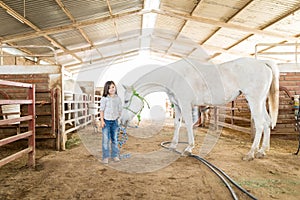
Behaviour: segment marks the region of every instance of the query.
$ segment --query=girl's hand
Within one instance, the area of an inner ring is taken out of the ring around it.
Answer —
[[[101,120],[101,127],[104,128],[105,126],[105,124],[104,120]]]

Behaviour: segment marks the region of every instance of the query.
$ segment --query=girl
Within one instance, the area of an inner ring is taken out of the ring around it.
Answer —
[[[102,158],[104,164],[108,164],[108,158],[110,157],[110,153],[109,148],[111,142],[111,156],[116,162],[120,161],[118,157],[119,153],[117,135],[118,137],[118,119],[121,115],[122,109],[122,103],[120,98],[117,94],[116,84],[112,81],[106,81],[104,88],[103,95],[100,101],[100,115],[102,131]]]

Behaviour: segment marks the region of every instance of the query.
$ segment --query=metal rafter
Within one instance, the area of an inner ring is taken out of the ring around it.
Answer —
[[[27,49],[23,48],[19,48],[17,49],[27,54],[23,56],[25,57],[26,60],[26,57],[35,57],[37,56],[32,53],[32,52]],[[54,61],[47,58],[45,58],[41,59],[37,57],[37,63],[41,61],[42,60],[51,64],[56,65],[58,64],[55,62],[56,60]],[[15,46],[15,44],[11,43],[7,43],[7,45],[11,46]]]

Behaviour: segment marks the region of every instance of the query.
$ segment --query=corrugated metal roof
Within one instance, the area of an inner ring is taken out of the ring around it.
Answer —
[[[98,0],[74,1],[75,0],[71,1],[70,0],[68,1],[62,1],[64,5],[70,12],[75,19],[77,21],[81,21],[104,17],[109,15],[109,10],[107,6],[106,0]]]
[[[143,0],[110,0],[109,3],[112,9],[112,14],[118,14],[125,13],[136,10],[139,10],[143,8]]]
[[[114,24],[113,20],[108,20],[102,23],[91,25],[84,27],[83,28],[83,29],[90,39],[95,43],[99,43],[107,38],[116,37],[113,24]]]
[[[55,2],[56,1],[34,0],[29,0],[25,1],[25,8],[24,5],[24,1],[22,0],[16,0],[12,1],[4,1],[9,7],[19,13],[20,15],[24,16],[25,13],[25,18],[30,21],[36,26],[40,28],[47,28],[52,27],[69,24],[70,20]]]
[[[160,4],[160,9],[167,10],[176,11],[181,13],[190,14],[193,9],[201,0],[189,0],[185,1],[179,0],[162,0]]]
[[[84,38],[83,37],[78,30],[72,30],[68,31],[56,34],[50,35],[50,37],[54,39],[56,41],[61,44],[64,44],[64,47],[70,50],[82,47],[83,46],[87,46],[88,44]]]
[[[201,1],[193,13],[195,16],[199,16],[220,21],[224,21],[224,22],[228,20],[234,15],[240,11],[249,1],[243,0],[228,0],[224,1],[216,0],[212,0],[208,1]]]
[[[0,36],[5,36],[10,35],[21,34],[25,32],[34,32],[34,30],[26,25],[22,23],[21,23],[16,19],[11,16],[6,12],[1,10],[0,15]]]
[[[74,1],[66,0],[55,0],[51,1],[39,0],[26,0],[24,5],[24,0],[2,0],[0,4],[0,42],[9,45],[48,45],[55,48],[58,54],[59,64],[71,69],[75,69],[76,65],[88,67],[90,63],[115,57],[137,55],[140,48],[149,49],[155,54],[159,53],[165,57],[173,56],[175,59],[190,56],[200,57],[193,52],[202,45],[207,51],[212,61],[219,62],[242,56],[254,56],[255,44],[266,42],[276,43],[295,42],[300,35],[300,0],[289,0],[285,1],[277,0],[191,0],[184,1],[180,0],[160,0],[159,8],[152,10],[145,6],[148,0],[78,0]],[[149,12],[155,19],[154,26],[146,31],[141,30],[149,19]],[[279,61],[289,61],[291,56],[276,56]],[[186,37],[190,42],[178,42],[181,37]],[[14,13],[22,22],[7,13],[9,11]],[[37,49],[31,50],[27,52],[40,53]],[[45,53],[45,48],[41,52]]]
[[[299,11],[294,12],[290,15],[276,23],[267,28],[266,29],[266,30],[275,31],[288,34],[291,35],[299,35],[300,25],[300,10],[297,10]],[[300,5],[300,2],[299,3]]]

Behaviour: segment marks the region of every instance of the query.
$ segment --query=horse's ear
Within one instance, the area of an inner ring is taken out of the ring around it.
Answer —
[[[127,91],[131,91],[134,90],[133,86],[127,86],[122,84],[123,88]]]
[[[122,85],[125,90],[129,89],[127,88],[129,87],[123,84]]]

